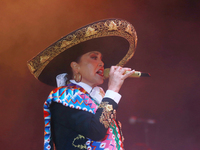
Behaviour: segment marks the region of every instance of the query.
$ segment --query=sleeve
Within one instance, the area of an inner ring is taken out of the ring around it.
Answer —
[[[111,98],[112,99],[118,104],[121,98],[121,95],[118,93],[111,90],[107,90],[104,97]]]
[[[52,116],[53,121],[59,123],[60,125],[73,130],[82,135],[93,140],[97,141],[102,140],[105,136],[108,128],[111,122],[112,118],[116,117],[116,115],[117,103],[111,99],[109,98],[104,98],[100,104],[95,114],[93,114],[89,112],[68,107],[64,106],[61,104],[54,102],[52,104],[50,108]]]

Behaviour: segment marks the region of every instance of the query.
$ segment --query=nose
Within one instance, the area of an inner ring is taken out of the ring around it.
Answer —
[[[103,61],[101,60],[100,59],[99,66],[101,67],[105,66],[104,65]]]

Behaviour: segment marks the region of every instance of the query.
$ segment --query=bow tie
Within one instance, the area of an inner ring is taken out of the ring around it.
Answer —
[[[100,104],[105,94],[104,90],[100,87],[94,87],[90,93],[90,96],[99,104]]]

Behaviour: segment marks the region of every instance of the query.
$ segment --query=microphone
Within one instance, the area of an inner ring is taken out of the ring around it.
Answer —
[[[129,76],[135,78],[144,77],[148,77],[152,76],[148,73],[144,73],[139,71],[135,71],[134,73]],[[109,77],[110,68],[105,68],[104,71],[104,77],[107,78]],[[129,72],[131,71],[126,71],[125,74]]]
[[[129,123],[132,124],[138,123],[142,123],[155,124],[156,122],[156,120],[152,119],[148,119],[138,118],[134,116],[131,116],[129,119]]]

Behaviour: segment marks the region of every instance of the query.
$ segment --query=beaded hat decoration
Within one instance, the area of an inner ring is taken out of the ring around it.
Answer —
[[[107,20],[102,20],[89,24],[74,31],[68,34],[57,41],[48,47],[37,55],[27,62],[28,67],[30,71],[34,76],[37,79],[44,83],[52,86],[56,86],[56,75],[63,73],[68,73],[70,70],[70,62],[74,61],[83,54],[92,51],[98,51],[102,53],[103,57],[104,67],[109,67],[110,69],[111,65],[123,66],[131,59],[134,54],[137,43],[137,35],[135,30],[132,24],[131,24],[125,20],[119,19],[105,19]]]

